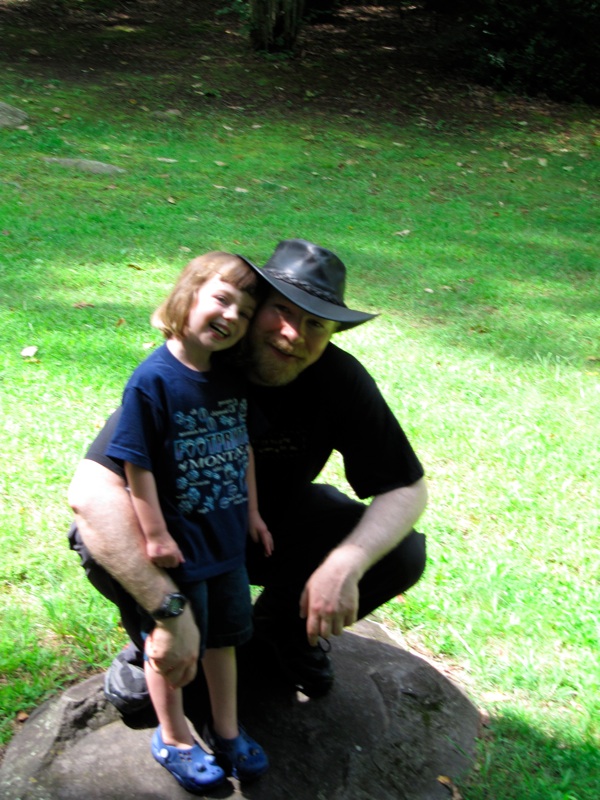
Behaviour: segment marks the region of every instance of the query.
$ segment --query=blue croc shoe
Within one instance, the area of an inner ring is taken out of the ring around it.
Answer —
[[[226,776],[224,770],[215,763],[215,757],[208,753],[196,742],[191,749],[181,749],[174,746],[167,745],[163,742],[160,725],[154,732],[151,745],[151,752],[156,761],[168,770],[183,788],[192,793],[201,793],[224,782]]]
[[[216,734],[211,726],[207,725],[204,731],[204,738],[215,754],[218,762],[223,766],[226,772],[241,781],[251,781],[265,774],[269,767],[268,759],[262,747],[247,734],[243,728],[239,726],[240,733],[235,739],[226,739]]]

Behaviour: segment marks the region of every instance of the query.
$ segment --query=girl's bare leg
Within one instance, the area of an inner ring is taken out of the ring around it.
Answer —
[[[235,647],[230,647],[206,649],[202,664],[208,687],[213,720],[213,727],[216,734],[225,739],[235,739],[239,734],[237,714],[237,669]]]
[[[157,672],[146,662],[145,667],[145,675],[151,699],[161,727],[162,737],[165,744],[181,748],[191,748],[194,744],[194,740],[183,711],[182,689],[174,689],[168,684],[163,675]]]

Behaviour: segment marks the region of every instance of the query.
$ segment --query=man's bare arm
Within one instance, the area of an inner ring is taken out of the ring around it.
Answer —
[[[78,467],[69,488],[68,500],[75,514],[78,527],[83,541],[97,563],[107,570],[140,605],[150,612],[159,608],[166,594],[179,590],[167,572],[153,565],[147,556],[144,537],[138,523],[124,480],[96,462],[84,459]],[[199,648],[199,634],[188,605],[179,617],[158,622],[146,649],[157,669],[167,675],[172,686],[183,686],[192,680],[196,673]]]
[[[316,644],[319,636],[327,639],[331,635],[339,635],[345,626],[353,624],[356,620],[359,600],[358,584],[367,570],[377,563],[406,537],[424,510],[427,502],[427,491],[425,480],[421,479],[412,485],[400,488],[375,497],[352,533],[333,550],[307,581],[301,600],[301,613],[307,620],[307,634],[311,644]]]

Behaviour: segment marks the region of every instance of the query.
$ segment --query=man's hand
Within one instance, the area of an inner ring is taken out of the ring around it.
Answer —
[[[340,635],[344,627],[354,624],[357,618],[359,596],[358,585],[361,575],[359,564],[363,555],[355,548],[346,546],[332,552],[310,577],[305,586],[300,601],[300,616],[307,620],[306,628],[308,640],[311,645],[316,645],[319,637],[327,639],[332,635]]]
[[[374,497],[355,529],[341,544],[332,551],[307,581],[301,598],[300,615],[307,620],[307,634],[309,642],[315,646],[319,636],[326,638],[341,634],[344,626],[353,624],[356,620],[358,608],[358,584],[366,572],[405,538],[423,511],[427,501],[427,491],[424,479],[420,479],[413,484]]]
[[[200,644],[200,636],[191,609],[187,605],[180,617],[157,621],[156,626],[146,640],[145,651],[151,667],[165,677],[172,688],[180,688],[191,682],[196,675]]]

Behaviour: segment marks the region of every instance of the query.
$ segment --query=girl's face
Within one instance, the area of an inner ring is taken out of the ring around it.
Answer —
[[[256,307],[256,302],[248,293],[221,279],[220,275],[214,275],[198,289],[190,310],[184,338],[187,345],[202,349],[210,353],[227,349],[234,346],[245,334]]]

